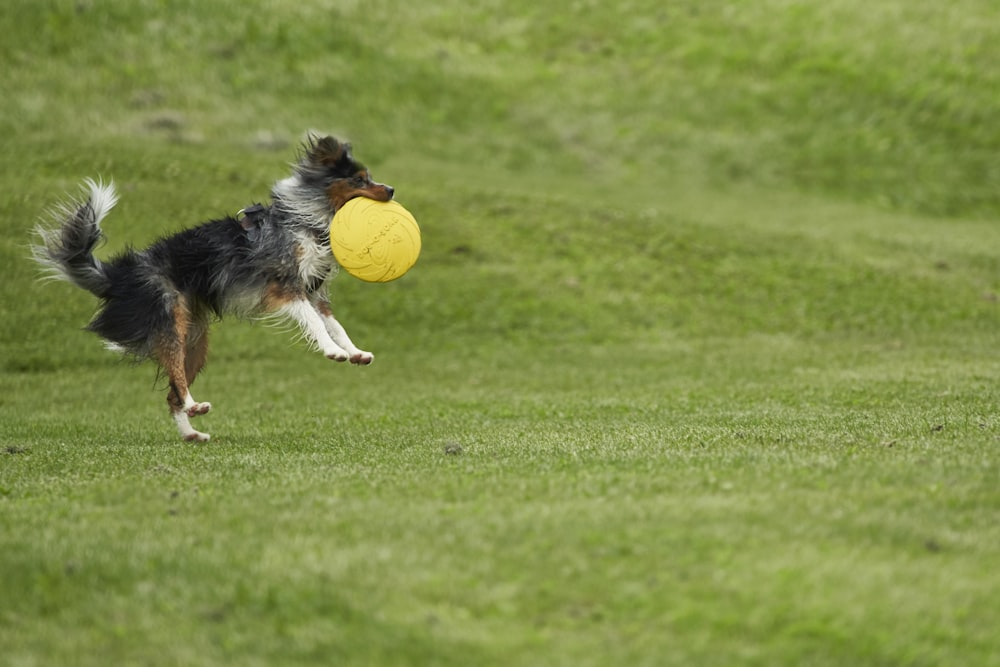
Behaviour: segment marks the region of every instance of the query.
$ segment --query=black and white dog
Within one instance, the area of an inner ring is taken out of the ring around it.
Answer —
[[[103,236],[99,224],[118,201],[113,185],[87,180],[87,199],[60,206],[53,215],[58,226],[37,228],[40,243],[32,248],[36,259],[56,276],[89,291],[101,299],[100,310],[87,328],[105,339],[109,347],[137,359],[154,359],[170,382],[167,401],[182,438],[189,441],[207,441],[210,436],[191,427],[190,418],[209,412],[211,403],[194,401],[189,388],[206,361],[210,321],[227,313],[247,317],[271,314],[291,319],[299,325],[304,335],[329,359],[367,365],[373,361],[373,355],[356,347],[331,310],[326,284],[335,266],[328,237],[331,217],[347,201],[358,196],[386,202],[393,198],[394,188],[373,181],[367,169],[352,157],[350,145],[333,137],[309,137],[291,176],[274,184],[270,206],[254,205],[231,217],[211,221],[160,240],[141,251],[130,249],[105,262],[92,254]]]

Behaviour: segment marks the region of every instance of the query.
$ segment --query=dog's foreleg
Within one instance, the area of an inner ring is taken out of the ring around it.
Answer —
[[[347,361],[352,355],[332,338],[321,315],[308,300],[303,298],[287,302],[278,308],[278,313],[297,322],[303,333],[311,342],[315,343],[327,358],[340,362]]]
[[[335,342],[348,353],[351,363],[359,365],[370,365],[375,358],[372,353],[357,348],[350,338],[345,329],[334,316],[328,302],[321,300],[312,303],[319,314],[328,333]]]

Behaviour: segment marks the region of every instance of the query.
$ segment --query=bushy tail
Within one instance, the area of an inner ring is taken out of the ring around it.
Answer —
[[[86,200],[69,202],[54,210],[52,217],[57,226],[53,228],[42,226],[35,228],[39,243],[31,247],[34,258],[43,266],[51,277],[66,280],[99,296],[105,296],[110,286],[110,281],[104,265],[92,254],[94,249],[103,237],[99,224],[118,201],[113,183],[106,184],[88,179],[84,184],[84,190],[87,194]]]

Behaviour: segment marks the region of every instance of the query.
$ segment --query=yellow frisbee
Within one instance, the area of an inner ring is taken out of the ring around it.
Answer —
[[[382,202],[363,197],[355,197],[339,209],[331,221],[330,236],[332,253],[340,266],[353,276],[367,282],[388,282],[405,274],[416,262],[421,249],[420,230],[412,214],[396,201]]]

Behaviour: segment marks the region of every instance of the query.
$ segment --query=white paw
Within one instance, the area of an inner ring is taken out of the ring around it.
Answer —
[[[323,353],[328,359],[339,362],[347,361],[350,357],[347,351],[346,351],[341,348],[338,347],[334,348],[330,348]]]
[[[189,417],[193,417],[203,415],[207,413],[211,410],[211,403],[205,402],[201,402],[199,403],[194,403],[185,407],[185,412]]]
[[[203,414],[209,410],[211,406],[207,403],[197,403],[190,401],[185,409],[174,412],[172,416],[177,426],[181,436],[186,442],[205,442],[209,441],[210,437],[207,433],[200,432],[192,428],[190,423],[189,416],[197,414]]]
[[[355,350],[350,356],[350,363],[357,365],[369,365],[373,362],[374,358],[372,353],[360,350]]]

